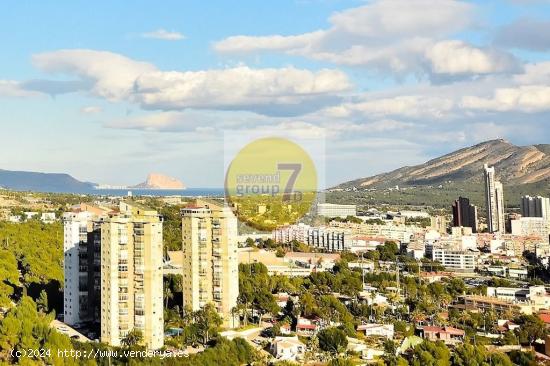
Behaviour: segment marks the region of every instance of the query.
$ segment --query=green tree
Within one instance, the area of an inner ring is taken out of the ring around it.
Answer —
[[[338,354],[343,352],[346,348],[348,343],[346,335],[342,330],[335,327],[330,327],[321,330],[317,335],[319,342],[319,347],[324,351],[328,352],[332,354]]]
[[[514,321],[519,325],[520,325],[519,329],[516,329],[516,333],[519,339],[520,343],[532,345],[538,338],[544,339],[547,332],[544,322],[536,315],[521,315]]]
[[[50,327],[52,317],[41,312],[39,313],[35,302],[29,297],[23,296],[21,300],[16,307],[11,308],[0,321],[0,363],[5,360],[9,363],[14,363],[18,360],[20,364],[32,365],[33,364],[66,365],[76,365],[76,360],[69,358],[64,358],[58,357],[58,350],[65,350],[69,351],[73,349],[73,345],[68,337],[58,332]],[[14,359],[10,353],[11,350],[21,350],[24,349],[44,349],[48,352],[42,355],[45,357],[26,357],[20,360]]]
[[[519,341],[513,331],[508,331],[504,333],[503,336],[500,341],[502,345],[518,345],[519,343]]]
[[[382,245],[377,246],[376,250],[380,253],[380,260],[385,261],[395,261],[396,259],[397,254],[399,254],[399,248],[397,244],[395,242],[391,241],[387,241]]]
[[[37,301],[37,307],[39,311],[43,313],[47,313],[49,309],[48,306],[48,298],[47,294],[45,290],[42,290]]]
[[[10,298],[14,292],[14,287],[19,286],[19,274],[17,266],[17,261],[15,256],[13,252],[6,250],[0,249],[0,307],[7,307],[11,302]]]
[[[328,364],[328,366],[352,366],[356,365],[349,359],[343,358],[335,358],[337,359],[332,359]]]
[[[451,355],[450,351],[444,343],[440,341],[434,342],[425,341],[413,348],[413,352],[409,361],[411,365],[416,366],[451,366]]]
[[[397,349],[395,344],[393,340],[384,340],[384,354],[383,356],[384,364],[390,366],[397,366],[398,362]]]
[[[140,344],[143,340],[143,336],[140,330],[136,329],[132,329],[122,340],[121,343],[125,346],[129,348]]]
[[[209,303],[201,309],[194,312],[193,317],[197,326],[198,335],[202,338],[202,343],[206,345],[210,340],[211,335],[216,332],[222,323],[222,319],[217,312],[213,304]]]
[[[534,366],[538,365],[534,352],[513,351],[509,353],[509,357],[512,362],[514,365],[523,366]]]

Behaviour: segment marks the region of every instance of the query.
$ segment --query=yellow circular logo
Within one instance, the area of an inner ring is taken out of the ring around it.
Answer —
[[[308,213],[315,199],[317,188],[317,176],[314,163],[306,151],[295,143],[284,138],[270,137],[256,140],[248,144],[240,150],[230,164],[226,173],[225,182],[226,199],[239,219],[260,230],[271,230],[281,225],[296,223],[301,218]]]

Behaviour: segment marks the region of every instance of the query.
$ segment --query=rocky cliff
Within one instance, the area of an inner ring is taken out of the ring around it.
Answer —
[[[383,187],[398,185],[404,186],[437,184],[449,181],[460,182],[477,182],[481,180],[483,164],[495,165],[498,178],[505,184],[520,184],[535,183],[550,180],[550,144],[523,146],[517,146],[501,139],[484,142],[470,147],[464,148],[429,161],[421,165],[403,167],[393,171],[370,177],[362,178],[340,184],[335,188],[348,188],[353,187],[360,188]]]
[[[175,178],[161,174],[157,173],[151,173],[147,176],[147,180],[144,182],[130,188],[160,189],[186,189],[185,185],[179,180]]]

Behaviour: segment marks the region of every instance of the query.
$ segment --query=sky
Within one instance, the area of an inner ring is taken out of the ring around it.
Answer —
[[[330,185],[423,162],[443,154],[490,139],[503,138],[519,146],[550,142],[550,0],[457,1],[447,0],[385,0],[367,1],[309,0],[184,2],[180,1],[21,1],[0,3],[0,118],[1,124],[0,169],[68,173],[80,180],[108,184],[137,184],[153,171],[176,177],[191,187],[222,187],[224,172],[224,138],[228,132],[246,135],[266,130],[308,139],[323,138],[325,182]]]

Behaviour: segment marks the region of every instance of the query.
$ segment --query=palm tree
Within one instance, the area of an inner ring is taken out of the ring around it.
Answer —
[[[174,295],[170,287],[170,286],[165,285],[164,290],[164,294],[163,292],[165,303],[165,308],[168,308],[168,301],[174,297]]]
[[[239,307],[237,306],[235,306],[231,308],[232,324],[232,328],[235,328],[235,317],[238,316],[239,312]]]
[[[138,344],[142,341],[143,337],[141,331],[136,329],[132,329],[122,340],[121,343],[127,347],[131,347],[134,346]]]

